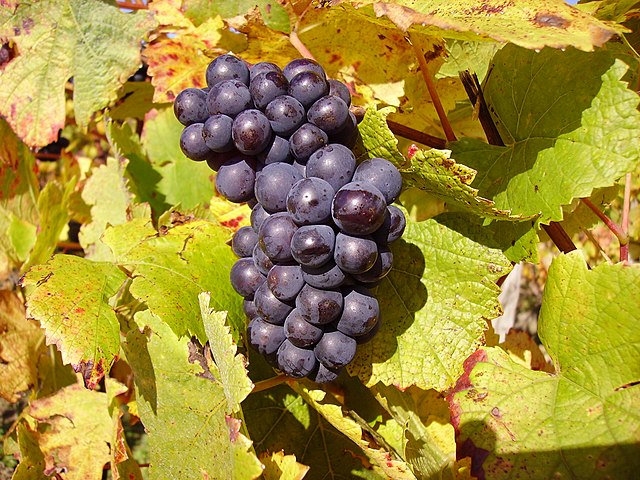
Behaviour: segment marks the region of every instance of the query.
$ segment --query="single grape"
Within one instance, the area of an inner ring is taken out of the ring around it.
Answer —
[[[278,368],[288,376],[295,378],[301,378],[311,373],[317,367],[317,362],[313,350],[304,349],[297,347],[287,340],[284,340],[277,351],[277,362]]]
[[[376,261],[378,254],[378,248],[376,242],[370,237],[360,237],[349,235],[341,232],[336,235],[335,243],[334,256],[335,263],[345,272],[353,274],[361,274],[372,268]]]
[[[380,228],[375,231],[372,235],[375,240],[380,244],[392,243],[401,237],[406,227],[406,219],[402,211],[394,205],[388,205],[383,223]]]
[[[295,98],[307,109],[316,101],[329,93],[329,88],[328,84],[324,78],[316,73],[311,71],[303,71],[289,80],[288,95]]]
[[[326,75],[321,65],[315,61],[311,59],[305,58],[299,58],[291,61],[284,67],[283,72],[285,76],[289,81],[293,78],[298,74],[303,72],[308,71],[314,72],[319,75],[323,78],[326,78]]]
[[[328,143],[328,135],[322,130],[316,126],[310,123],[305,123],[297,130],[292,134],[289,140],[291,152],[296,160],[306,160],[315,152]]]
[[[307,177],[315,177],[320,178],[328,182],[336,192],[342,187],[350,182],[356,167],[356,163],[355,156],[349,148],[339,144],[329,144],[314,152],[309,158],[307,164]]]
[[[278,72],[282,73],[282,70],[276,64],[269,62],[259,62],[250,67],[249,71],[250,75],[250,81],[259,74],[273,71],[274,72]]]
[[[336,325],[336,329],[351,337],[355,337],[363,335],[369,332],[376,324],[380,315],[380,311],[378,301],[367,288],[357,286],[353,287],[345,287],[343,290],[343,309],[340,317]]]
[[[274,135],[270,143],[265,150],[257,155],[258,160],[267,165],[278,162],[289,163],[293,163],[293,158],[290,152],[289,144],[288,140],[280,136]]]
[[[343,297],[341,292],[337,290],[324,290],[313,287],[307,284],[302,289],[296,298],[295,305],[299,312],[307,321],[315,325],[325,325],[330,323],[337,319],[341,313],[343,304]]]
[[[233,118],[241,112],[253,107],[253,103],[251,97],[248,87],[242,82],[234,80],[225,80],[215,85],[209,92],[207,98],[207,102],[209,114],[213,115],[218,114],[224,114]]]
[[[256,307],[255,308],[255,303],[247,298],[246,297],[243,301],[243,310],[247,318],[250,320],[254,319],[254,318],[259,316],[259,314]]]
[[[283,301],[293,301],[304,285],[304,282],[300,265],[274,265],[269,272],[267,276],[267,282],[269,287],[276,298]]]
[[[315,356],[319,362],[329,369],[337,369],[345,366],[352,361],[355,356],[357,344],[355,340],[339,331],[333,331],[331,332],[326,332],[314,349]]]
[[[278,135],[287,138],[299,128],[306,120],[306,115],[304,107],[299,101],[292,97],[287,95],[282,95],[272,100],[265,108],[265,114],[269,120],[273,131]]]
[[[285,335],[291,343],[301,348],[306,348],[311,347],[319,341],[323,334],[323,329],[306,321],[297,308],[294,308],[285,319],[284,326]]]
[[[294,160],[292,164],[298,171],[304,179],[305,176],[306,178],[306,161],[302,161]]]
[[[344,145],[345,146],[350,149],[354,148],[360,137],[360,133],[357,126],[358,125],[357,120],[353,112],[349,112],[349,116],[341,129],[330,137],[330,142]]]
[[[230,276],[231,284],[237,293],[244,297],[251,297],[260,285],[266,281],[266,277],[259,272],[251,258],[241,258],[235,262],[231,269]]]
[[[254,158],[243,155],[238,155],[220,166],[215,179],[216,188],[218,192],[230,201],[238,203],[247,201],[253,198],[253,190],[256,174],[256,163]]]
[[[230,54],[226,54],[218,57],[211,62],[206,69],[206,80],[209,87],[216,85],[225,80],[235,80],[247,85],[249,84],[249,70],[245,62]]]
[[[264,220],[270,216],[270,214],[264,210],[264,208],[259,203],[253,207],[250,217],[250,222],[252,227],[257,234],[261,225]]]
[[[339,287],[344,284],[348,277],[338,265],[332,260],[319,267],[315,267],[301,266],[303,280],[310,285],[317,288],[326,289],[331,289]]]
[[[342,369],[330,369],[326,367],[321,363],[318,362],[318,367],[312,372],[307,377],[316,383],[321,384],[328,383],[336,380],[341,373]]]
[[[283,325],[285,319],[293,309],[293,305],[277,299],[273,294],[265,281],[265,282],[258,287],[254,294],[254,304],[260,316],[267,322],[279,325]]]
[[[266,165],[257,176],[255,184],[254,192],[257,199],[267,212],[282,212],[286,210],[286,201],[287,195],[292,186],[303,178],[296,168],[289,164],[280,162]]]
[[[263,320],[261,317],[254,317],[249,323],[247,330],[247,336],[252,347],[261,354],[267,356],[274,355],[285,340],[284,329],[282,326],[272,324]]]
[[[274,99],[279,96],[287,94],[288,90],[288,81],[282,73],[274,71],[270,71],[261,73],[253,78],[250,83],[249,89],[256,108],[261,109],[265,109],[268,104]]]
[[[343,100],[348,107],[351,105],[351,94],[349,90],[345,84],[339,81],[334,79],[328,80],[329,88],[329,95],[337,96]]]
[[[203,124],[201,123],[194,123],[186,127],[185,127],[181,134],[180,141],[180,147],[185,156],[195,161],[203,161],[209,158],[212,152],[205,143],[202,136]]]
[[[229,152],[219,153],[215,152],[211,152],[211,154],[206,160],[207,165],[214,171],[217,172],[224,163],[235,158],[241,154],[235,148]]]
[[[353,177],[353,181],[359,181],[371,183],[382,193],[388,205],[391,203],[399,196],[402,186],[402,178],[398,169],[390,161],[380,158],[374,158],[361,162],[357,167]]]
[[[253,261],[257,269],[266,277],[271,269],[274,265],[270,258],[264,252],[259,243],[254,247],[252,255]]]
[[[289,214],[285,212],[279,212],[272,215],[263,222],[258,233],[258,243],[266,255],[274,262],[291,262],[293,259],[291,249],[291,240],[298,228]]]
[[[241,152],[247,155],[255,155],[266,149],[270,142],[273,134],[268,120],[264,114],[258,110],[254,109],[248,109],[238,114],[233,121],[232,130],[232,139],[237,149]]]
[[[291,215],[294,221],[299,225],[318,224],[326,222],[331,216],[331,204],[335,192],[329,183],[319,178],[303,178],[293,185],[288,193],[286,201],[287,210]]]
[[[335,194],[332,205],[332,217],[337,226],[346,233],[357,235],[368,235],[378,229],[384,221],[387,205],[383,195],[376,187],[366,182],[351,182],[341,188]]]
[[[355,279],[360,282],[370,284],[378,282],[390,272],[393,262],[393,255],[387,246],[379,246],[377,259],[372,267],[363,273],[354,275]]]
[[[382,320],[380,316],[377,322],[369,332],[363,335],[356,337],[354,337],[358,345],[366,343],[372,340],[375,336],[379,330],[382,324]]]
[[[299,228],[292,237],[290,246],[292,256],[296,261],[302,265],[316,268],[321,266],[331,260],[334,252],[335,234],[332,228],[326,225],[307,225]]]
[[[175,99],[173,106],[175,115],[179,122],[186,126],[196,123],[204,123],[207,119],[209,115],[207,104],[207,93],[200,89],[196,88],[187,88],[179,93]]]
[[[328,135],[332,135],[338,133],[344,126],[349,117],[349,108],[345,102],[337,96],[328,95],[317,100],[309,109],[307,113],[307,118],[309,122],[319,127]]]
[[[205,143],[213,152],[220,153],[228,152],[234,149],[234,144],[232,138],[232,131],[233,119],[227,115],[217,114],[209,117],[204,124],[202,134]]]
[[[232,251],[239,257],[251,257],[258,240],[258,236],[251,226],[244,226],[237,230],[232,237],[231,243]]]

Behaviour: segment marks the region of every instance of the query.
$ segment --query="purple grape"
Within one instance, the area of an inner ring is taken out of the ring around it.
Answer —
[[[264,151],[257,155],[258,160],[267,165],[278,162],[291,163],[293,162],[293,158],[290,152],[289,144],[288,140],[282,137],[275,135],[272,139],[270,144]]]
[[[226,54],[218,57],[211,62],[206,69],[206,79],[208,87],[213,87],[223,81],[228,80],[235,80],[247,85],[249,84],[249,70],[245,62],[230,54]]]
[[[291,61],[284,67],[283,72],[286,78],[290,81],[294,77],[300,73],[307,71],[314,72],[319,75],[323,78],[326,78],[326,75],[321,65],[315,61],[311,59],[305,58],[299,58]]]
[[[186,127],[185,127],[181,134],[180,141],[180,147],[185,156],[190,159],[196,161],[202,161],[206,160],[210,157],[212,152],[205,143],[202,136],[203,124],[201,123],[194,123]]]
[[[328,84],[324,78],[316,73],[311,71],[303,71],[289,80],[288,95],[295,98],[307,109],[316,101],[329,93],[329,88]]]
[[[216,188],[218,192],[230,201],[236,203],[245,202],[253,198],[253,190],[256,174],[256,164],[255,159],[241,154],[224,163],[218,170],[215,181]]]
[[[375,186],[383,195],[387,204],[391,204],[399,196],[402,186],[402,178],[398,169],[390,161],[380,158],[373,158],[364,161],[357,166],[353,177],[353,181],[368,182]]]
[[[258,240],[258,236],[251,226],[244,226],[237,230],[233,235],[231,243],[232,251],[239,257],[251,257]]]
[[[280,212],[272,215],[263,222],[258,233],[258,244],[267,256],[274,262],[289,262],[293,261],[291,249],[291,241],[298,228],[289,214],[284,212]]]
[[[360,274],[365,272],[373,267],[376,261],[378,254],[378,248],[376,242],[370,237],[362,237],[352,236],[341,232],[336,235],[335,243],[334,256],[335,263],[345,272],[353,274]]]
[[[307,177],[315,177],[320,178],[328,182],[336,192],[342,187],[351,181],[356,165],[355,157],[350,149],[342,145],[332,143],[321,148],[312,154],[309,158],[307,164]]]
[[[179,122],[186,126],[196,123],[204,123],[207,119],[209,115],[207,104],[207,93],[200,89],[196,88],[187,88],[179,93],[175,98],[173,106],[175,115]]]
[[[275,71],[271,71],[261,73],[253,78],[250,83],[249,89],[256,108],[261,109],[265,109],[272,100],[279,96],[287,94],[288,90],[288,81],[282,73]]]
[[[250,222],[253,229],[257,233],[264,220],[270,216],[270,214],[264,210],[264,208],[259,203],[253,207],[250,217]]]
[[[278,368],[288,376],[295,378],[301,378],[311,373],[317,367],[317,362],[313,350],[304,349],[297,347],[286,339],[280,346],[277,352],[277,362]]]
[[[351,337],[355,337],[363,335],[369,332],[375,325],[378,321],[380,314],[379,305],[376,299],[367,288],[357,286],[355,287],[348,287],[343,289],[343,308],[342,313],[336,325],[337,330]]]
[[[248,300],[250,299],[246,298],[243,301],[243,310],[247,318],[250,320],[254,319],[254,318],[260,316],[254,303],[253,300]]]
[[[402,236],[406,226],[406,219],[402,211],[394,205],[388,205],[383,223],[380,228],[375,231],[371,236],[380,244],[385,244],[394,242]]]
[[[339,287],[344,284],[348,277],[338,265],[334,261],[330,261],[319,267],[315,267],[302,266],[302,276],[305,282],[314,287],[324,289],[331,289]]]
[[[351,104],[351,94],[349,90],[345,84],[339,81],[334,79],[328,80],[329,88],[329,95],[337,96],[343,100],[348,108]]]
[[[202,134],[205,143],[213,152],[220,153],[225,153],[234,150],[234,144],[232,138],[232,131],[233,119],[227,115],[217,114],[209,117],[204,124]]]
[[[383,194],[374,186],[366,182],[351,182],[341,188],[335,194],[332,205],[332,217],[337,226],[346,233],[357,235],[367,235],[374,232],[383,224],[387,207]]]
[[[261,112],[255,109],[248,109],[239,113],[233,121],[232,130],[232,136],[234,144],[239,151],[247,155],[255,155],[263,151],[269,146],[273,133],[267,117]]]
[[[249,323],[247,330],[247,336],[252,347],[261,354],[267,356],[274,355],[285,340],[284,327],[266,322],[261,317],[254,317]]]
[[[316,358],[321,364],[330,369],[338,369],[343,367],[352,361],[355,356],[357,344],[355,340],[339,331],[334,331],[325,333],[319,343],[315,346],[314,351]]]
[[[286,210],[286,201],[287,195],[292,186],[303,178],[296,168],[289,164],[279,162],[267,165],[262,170],[257,176],[255,184],[254,194],[257,199],[267,212],[282,212]]]
[[[252,255],[253,260],[254,264],[259,271],[266,277],[273,266],[273,262],[271,260],[262,249],[259,243],[254,247]]]
[[[262,73],[271,72],[278,72],[282,73],[282,70],[276,64],[269,62],[259,62],[250,67],[249,71],[250,75],[250,80],[251,80],[258,75]]]
[[[283,301],[293,301],[304,285],[304,282],[300,265],[274,265],[269,272],[267,276],[267,284],[276,298]]]
[[[230,278],[232,286],[237,293],[244,297],[250,297],[258,289],[260,285],[266,282],[266,277],[259,272],[251,258],[241,258],[235,262],[231,269]]]
[[[207,165],[214,171],[217,172],[224,163],[237,157],[241,155],[237,150],[234,149],[229,152],[222,153],[212,152],[210,156],[206,160]]]
[[[269,120],[273,131],[278,135],[287,138],[306,122],[306,115],[304,107],[299,101],[292,97],[287,95],[282,95],[272,100],[265,109],[265,114]]]
[[[377,259],[372,267],[363,273],[359,274],[354,274],[354,279],[360,282],[370,284],[378,282],[388,274],[392,267],[393,261],[393,255],[387,246],[379,246]]]
[[[292,237],[290,246],[292,256],[300,265],[317,268],[331,260],[334,252],[335,234],[332,228],[326,225],[307,225],[299,228]]]
[[[341,373],[342,369],[330,369],[326,367],[321,363],[318,363],[318,367],[312,372],[307,377],[316,383],[321,384],[328,383],[336,380]]]
[[[284,326],[285,335],[290,342],[296,346],[303,348],[313,347],[319,341],[322,336],[324,331],[320,328],[306,321],[297,308],[294,308],[285,319]]]
[[[224,114],[233,118],[240,113],[253,107],[253,103],[251,97],[248,87],[242,82],[234,80],[226,80],[217,84],[209,91],[207,99],[208,110],[211,115],[220,114]]]
[[[330,142],[333,143],[341,144],[350,149],[354,148],[357,142],[360,137],[360,133],[357,126],[357,120],[353,112],[349,112],[349,116],[347,120],[343,125],[341,129],[330,137]]]
[[[382,321],[381,317],[379,317],[377,322],[369,332],[361,336],[355,337],[355,339],[358,345],[366,343],[372,340],[375,336],[381,327]]]
[[[315,152],[327,144],[328,140],[327,134],[322,130],[316,126],[310,123],[305,123],[297,130],[292,134],[289,140],[291,152],[296,160],[306,160]]]
[[[343,304],[343,297],[341,292],[337,290],[324,290],[313,287],[307,284],[302,289],[296,298],[295,305],[301,315],[310,323],[317,325],[325,325],[330,323],[337,319],[341,313]]]
[[[335,192],[329,183],[321,179],[312,177],[299,180],[296,184],[294,184],[288,193],[286,201],[287,210],[291,215],[294,221],[299,225],[318,224],[326,222],[331,216],[331,204]]]
[[[332,135],[338,133],[344,126],[349,117],[349,109],[346,103],[340,98],[336,96],[328,95],[317,100],[309,109],[307,113],[307,118],[309,122],[320,128],[328,135]]]
[[[261,317],[267,322],[279,325],[283,325],[285,319],[293,309],[293,305],[277,299],[273,294],[265,281],[265,282],[258,287],[254,294],[254,299],[253,299],[256,309]]]

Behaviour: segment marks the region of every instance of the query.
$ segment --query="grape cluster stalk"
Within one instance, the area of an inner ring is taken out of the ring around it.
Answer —
[[[246,202],[252,206],[251,225],[238,229],[231,240],[231,248],[239,258],[231,269],[230,280],[234,290],[244,298],[244,310],[248,318],[247,337],[251,346],[282,372],[293,378],[307,377],[318,383],[332,382],[353,359],[358,345],[371,340],[381,326],[380,305],[371,290],[390,272],[394,257],[388,245],[401,237],[407,222],[401,210],[392,204],[401,192],[402,178],[396,167],[386,159],[372,158],[357,163],[352,150],[359,136],[356,118],[350,110],[351,96],[345,84],[327,77],[323,67],[311,59],[295,59],[282,68],[268,61],[250,65],[229,53],[213,60],[206,70],[207,88],[186,88],[175,98],[174,113],[184,127],[179,144],[185,156],[195,161],[205,161],[216,173],[216,190],[231,202]]]

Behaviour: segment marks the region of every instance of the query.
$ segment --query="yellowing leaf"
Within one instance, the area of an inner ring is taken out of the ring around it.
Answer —
[[[19,55],[4,68],[0,75],[0,111],[20,137],[30,146],[42,146],[54,141],[65,124],[65,83],[73,77],[75,118],[82,125],[87,125],[92,114],[115,100],[117,91],[127,78],[139,67],[141,40],[155,24],[146,12],[124,14],[113,4],[95,0],[46,0],[32,3],[20,2],[15,12],[0,6],[0,37],[15,43]]]
[[[263,453],[259,457],[265,468],[263,472],[263,476],[264,480],[302,480],[309,470],[308,466],[298,463],[296,459],[295,455],[285,455],[284,451],[270,453]]]

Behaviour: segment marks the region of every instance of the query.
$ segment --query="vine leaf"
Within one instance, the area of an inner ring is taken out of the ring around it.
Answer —
[[[297,462],[295,455],[287,455],[282,451],[279,452],[265,453],[259,457],[265,468],[263,472],[263,478],[266,480],[302,480],[309,471],[309,467]]]
[[[108,404],[108,410],[112,420],[110,446],[110,459],[111,473],[114,480],[118,480],[122,478],[128,480],[141,480],[143,479],[140,467],[134,458],[125,437],[125,434],[121,419],[124,413],[116,396],[128,393],[128,387],[111,377],[106,377],[105,382]]]
[[[213,376],[219,378],[222,384],[227,402],[226,412],[230,414],[240,411],[240,404],[253,389],[253,384],[247,374],[245,358],[237,353],[237,348],[226,324],[226,312],[219,312],[209,307],[211,297],[209,293],[201,293],[198,297],[205,330],[215,365],[216,372]]]
[[[576,251],[556,258],[552,263],[542,301],[539,334],[555,366],[556,374],[530,370],[499,348],[482,348],[467,361],[465,371],[450,399],[453,422],[459,432],[459,444],[474,454],[479,468],[491,479],[515,478],[523,468],[534,480],[564,476],[576,478],[632,478],[640,467],[637,444],[640,440],[640,396],[637,384],[640,379],[640,360],[636,350],[640,340],[637,325],[640,320],[640,268],[603,264],[589,271],[581,253]]]
[[[38,373],[37,369],[40,355],[44,353],[43,331],[26,319],[23,301],[14,292],[7,290],[0,290],[0,397],[12,403],[17,402],[19,398],[19,393],[27,390],[38,383]]]
[[[466,225],[465,219],[454,214],[443,214],[436,218],[422,222],[408,222],[402,239],[390,245],[394,258],[394,267],[377,288],[377,296],[381,309],[382,324],[378,333],[370,342],[360,345],[354,361],[347,367],[352,374],[357,374],[368,387],[380,382],[387,385],[392,384],[403,389],[411,385],[442,391],[452,385],[462,372],[462,362],[482,343],[486,320],[500,315],[501,309],[497,298],[500,289],[495,284],[496,280],[510,271],[511,265],[500,249],[492,246],[491,234],[477,224],[473,227]]]
[[[137,328],[129,332],[124,347],[127,358],[133,370],[140,416],[148,434],[150,461],[149,478],[205,478],[254,479],[262,473],[262,466],[251,449],[251,441],[240,432],[240,421],[225,414],[227,403],[224,381],[203,370],[202,365],[193,360],[193,343],[186,338],[179,339],[161,319],[147,310],[136,314],[136,321],[145,327],[142,333]]]
[[[54,256],[49,262],[33,267],[23,279],[22,284],[26,287],[33,287],[27,297],[27,317],[38,320],[45,330],[46,342],[57,346],[65,363],[70,363],[76,371],[82,371],[88,388],[95,388],[104,375],[110,368],[120,351],[119,323],[109,302],[121,287],[127,276],[114,264],[94,262],[75,256],[58,254]]]
[[[636,141],[640,134],[640,114],[636,109],[639,98],[620,80],[628,68],[603,50],[588,54],[572,49],[561,51],[546,49],[538,53],[508,44],[496,54],[485,88],[485,97],[502,138],[507,146],[491,146],[478,140],[466,139],[451,144],[454,158],[483,173],[471,183],[484,197],[493,199],[497,208],[510,209],[514,214],[527,215],[540,214],[539,222],[546,223],[563,220],[562,207],[578,197],[589,197],[594,189],[609,186],[626,173],[635,169],[640,160],[640,150]]]
[[[79,124],[86,126],[94,112],[105,107],[116,98],[117,90],[140,65],[141,40],[156,24],[147,12],[124,14],[116,5],[96,0],[49,0],[34,3],[20,2],[15,11],[8,7],[0,7],[0,36],[5,41],[14,42],[19,55],[5,67],[0,76],[3,87],[0,91],[0,111],[18,135],[30,146],[44,146],[54,141],[65,124],[65,84],[73,77],[73,89],[75,118]]]

